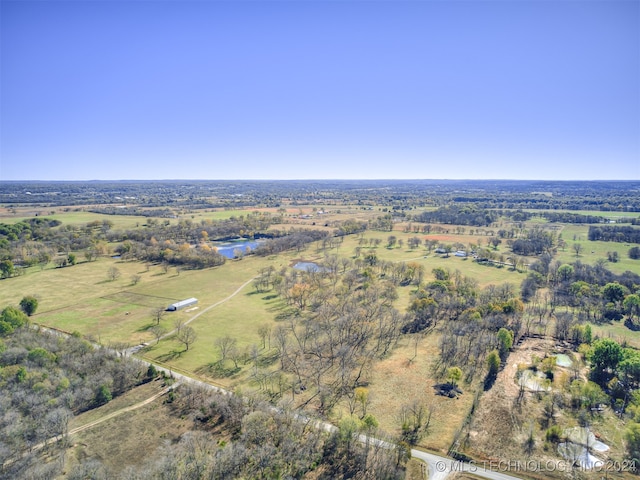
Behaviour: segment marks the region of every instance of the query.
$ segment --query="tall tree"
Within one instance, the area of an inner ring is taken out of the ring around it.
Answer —
[[[591,372],[591,376],[595,382],[601,385],[605,384],[613,374],[619,363],[623,358],[623,351],[621,346],[616,341],[606,338],[594,341],[593,349],[589,357],[592,367]]]

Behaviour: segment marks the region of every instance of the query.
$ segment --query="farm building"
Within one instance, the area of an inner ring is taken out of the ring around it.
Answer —
[[[174,311],[179,310],[186,307],[197,304],[198,300],[195,298],[190,298],[172,304],[167,307],[167,311]]]

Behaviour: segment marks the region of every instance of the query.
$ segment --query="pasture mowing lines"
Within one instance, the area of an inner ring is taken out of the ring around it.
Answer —
[[[120,303],[130,304],[148,307],[157,307],[161,303],[165,303],[168,305],[180,300],[179,298],[173,298],[147,294],[135,293],[127,290],[118,292],[100,297],[100,298]]]

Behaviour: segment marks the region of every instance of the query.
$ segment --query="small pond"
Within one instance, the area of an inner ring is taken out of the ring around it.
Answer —
[[[303,271],[312,272],[321,272],[325,270],[324,268],[313,262],[297,262],[293,267],[294,269]]]
[[[243,254],[247,253],[247,249],[254,250],[259,244],[259,242],[254,240],[237,240],[239,241],[234,241],[218,243],[214,243],[214,245],[217,249],[218,253],[230,259],[235,258],[235,250],[241,250]]]

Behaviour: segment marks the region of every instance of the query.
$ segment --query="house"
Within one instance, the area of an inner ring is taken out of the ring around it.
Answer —
[[[176,311],[184,308],[189,306],[197,304],[198,300],[195,298],[188,298],[190,299],[183,300],[172,304],[168,306],[166,310],[169,311]]]

